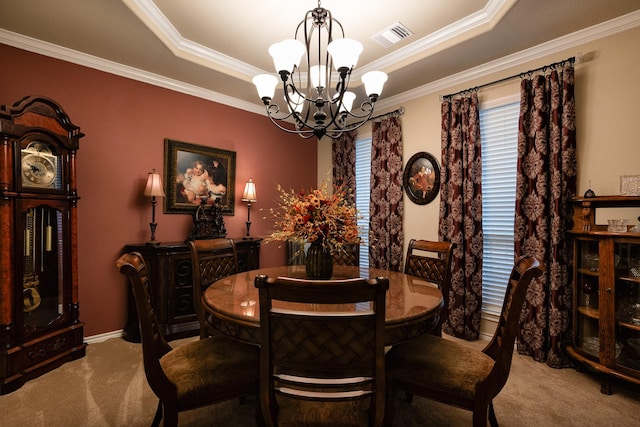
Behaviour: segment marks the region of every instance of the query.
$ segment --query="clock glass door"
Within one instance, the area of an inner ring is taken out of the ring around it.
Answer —
[[[31,335],[56,324],[64,314],[64,304],[63,279],[64,275],[63,254],[63,229],[62,224],[63,212],[51,206],[41,205],[27,208],[22,212],[23,218],[23,273],[22,293],[23,331],[25,336]]]

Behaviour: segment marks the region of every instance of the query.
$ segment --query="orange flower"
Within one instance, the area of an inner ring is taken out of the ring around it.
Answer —
[[[285,241],[291,239],[300,239],[309,243],[319,239],[332,250],[342,250],[344,244],[359,243],[358,213],[353,201],[354,197],[351,190],[340,187],[334,187],[332,194],[328,192],[326,179],[319,188],[306,193],[302,191],[298,193],[291,191],[285,191],[279,184],[277,188],[280,200],[277,208],[269,210],[275,221],[275,231],[265,238],[265,242],[278,241]]]

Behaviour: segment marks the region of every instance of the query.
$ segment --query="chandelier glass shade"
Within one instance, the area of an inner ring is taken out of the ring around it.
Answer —
[[[356,40],[345,38],[342,26],[338,21],[332,18],[330,11],[321,7],[318,0],[318,7],[308,11],[296,30],[294,39],[287,39],[270,46],[269,51],[282,84],[284,108],[280,107],[274,100],[275,89],[278,84],[278,78],[270,74],[261,74],[254,77],[253,81],[266,108],[267,115],[275,125],[286,132],[299,134],[303,138],[316,137],[320,139],[325,135],[336,139],[344,132],[356,129],[364,124],[372,115],[375,103],[382,91],[387,75],[380,71],[373,71],[363,74],[362,80],[368,98],[363,101],[357,111],[352,110],[357,94],[348,90],[351,74],[363,49],[362,44]],[[294,123],[294,127],[283,125],[288,121]],[[334,31],[342,37],[334,39]],[[298,39],[304,37],[304,42]]]

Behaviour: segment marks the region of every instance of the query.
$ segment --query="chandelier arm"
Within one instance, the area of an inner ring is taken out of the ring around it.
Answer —
[[[277,114],[281,112],[281,111],[278,105],[273,103],[269,103],[266,107],[267,116],[275,120],[286,120],[291,117],[294,113],[281,113],[285,115],[280,117],[276,117]]]
[[[330,115],[333,117],[338,113],[343,105],[344,94],[348,87],[350,82],[351,70],[347,71],[349,72],[340,75],[338,83],[336,85],[336,95],[329,102]],[[336,112],[334,115],[333,107],[335,107]]]
[[[284,99],[286,104],[289,108],[290,113],[289,116],[294,115],[294,117],[297,116],[296,112],[296,108],[299,104],[293,100],[290,95],[289,90],[290,89],[292,90],[290,91],[303,99],[303,101],[307,99],[299,92],[299,91],[293,82],[289,83],[283,78],[283,83]]]
[[[345,126],[341,123],[350,112],[345,109],[345,111],[340,111],[343,105],[343,97],[350,80],[350,71],[343,76],[341,73],[340,79],[336,86],[337,97],[329,101],[329,116],[331,119],[329,123],[325,123],[325,128],[329,129],[332,125],[336,125],[339,130]],[[351,115],[355,117],[352,113]]]
[[[310,138],[315,135],[313,129],[306,130],[292,129],[283,126],[277,121],[284,120],[284,119],[273,118],[267,110],[267,115],[273,124],[281,130],[289,133],[293,133],[298,134],[304,139]],[[288,115],[288,117],[292,115]],[[268,111],[268,106],[267,109]]]
[[[353,113],[353,110],[347,112],[348,116],[358,119],[365,118],[366,116],[367,120],[371,115],[374,109],[373,103],[370,101],[363,101],[360,106],[360,110],[364,112],[365,113],[361,115]]]
[[[353,123],[348,126],[341,128],[336,128],[326,131],[326,135],[333,139],[335,139],[345,132],[349,132],[357,129],[361,127],[368,122],[372,114],[373,110],[368,115],[366,119],[361,121],[362,122]]]

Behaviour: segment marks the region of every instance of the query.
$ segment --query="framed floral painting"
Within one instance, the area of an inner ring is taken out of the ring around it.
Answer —
[[[440,169],[437,160],[430,154],[426,152],[420,152],[413,155],[406,164],[403,174],[403,185],[406,193],[410,200],[417,204],[422,205],[427,204],[434,200],[439,191],[440,185]]]
[[[164,177],[166,189],[166,196],[164,200],[164,213],[187,213],[192,214],[201,203],[210,204],[217,204],[223,215],[234,215],[236,156],[235,152],[168,139],[165,139],[165,160]]]

